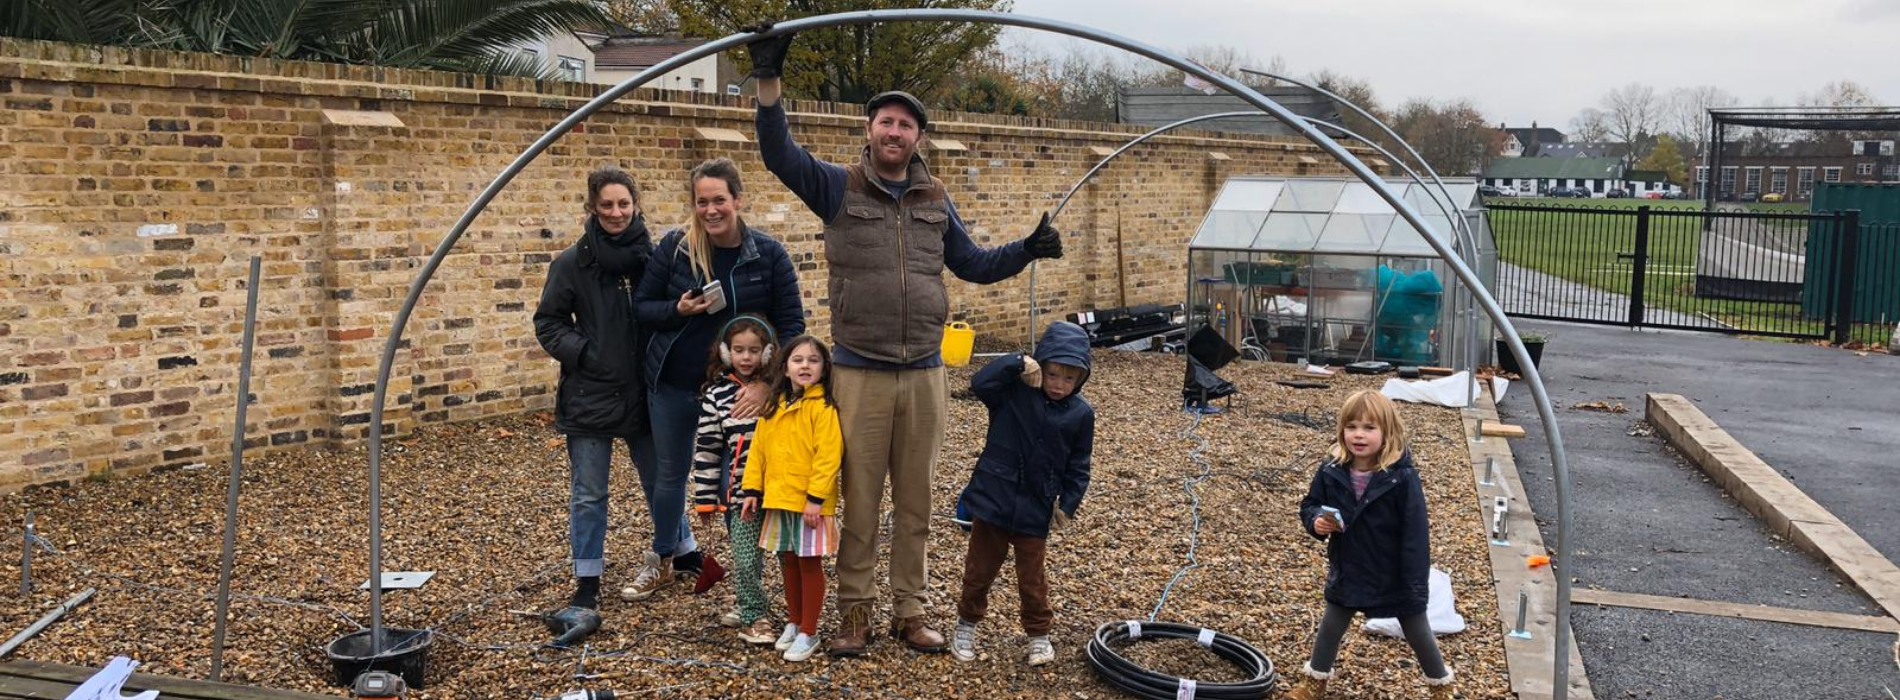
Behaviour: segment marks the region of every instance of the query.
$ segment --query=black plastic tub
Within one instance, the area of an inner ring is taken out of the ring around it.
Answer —
[[[399,675],[408,687],[414,689],[422,689],[426,666],[427,650],[433,640],[432,630],[418,630],[384,627],[382,654],[371,655],[371,630],[365,629],[348,634],[333,641],[325,648],[332,665],[333,683],[340,686],[350,686],[361,673],[372,670],[387,671]]]

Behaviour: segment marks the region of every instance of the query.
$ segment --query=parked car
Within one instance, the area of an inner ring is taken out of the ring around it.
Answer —
[[[1744,192],[1739,197],[1739,201],[1744,203],[1753,202],[1757,202],[1759,199],[1759,194],[1755,192]]]
[[[1622,189],[1611,189],[1605,193],[1605,198],[1616,199],[1626,198],[1630,197],[1630,193]]]
[[[1785,196],[1783,193],[1771,192],[1761,195],[1759,201],[1765,203],[1779,203],[1785,201]]]
[[[1500,188],[1489,185],[1480,185],[1480,195],[1486,197],[1501,197],[1505,196]]]
[[[1544,196],[1555,198],[1589,198],[1592,194],[1585,188],[1560,188],[1554,188],[1546,192]]]
[[[1662,199],[1669,200],[1685,200],[1690,198],[1686,192],[1678,191],[1671,191],[1662,194]]]
[[[1648,192],[1644,194],[1644,198],[1647,199],[1658,200],[1667,198],[1667,193],[1661,192]]]

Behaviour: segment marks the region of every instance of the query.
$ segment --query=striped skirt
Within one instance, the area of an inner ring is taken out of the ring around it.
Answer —
[[[821,516],[821,526],[816,528],[806,527],[802,513],[776,509],[764,509],[759,545],[762,550],[774,552],[791,552],[800,557],[831,556],[836,554],[840,534],[838,522],[834,516]]]

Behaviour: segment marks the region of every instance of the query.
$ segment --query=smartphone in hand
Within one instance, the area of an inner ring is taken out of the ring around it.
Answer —
[[[710,304],[705,313],[710,314],[715,314],[723,310],[726,306],[722,286],[719,281],[715,280],[704,285],[699,291],[701,296],[710,300]]]
[[[1319,506],[1322,513],[1332,519],[1338,526],[1342,532],[1346,529],[1346,525],[1344,521],[1343,515],[1339,509],[1329,506]]]

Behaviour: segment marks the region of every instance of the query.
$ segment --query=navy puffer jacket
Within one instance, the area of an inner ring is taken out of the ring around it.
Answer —
[[[1310,535],[1328,541],[1328,568],[1325,590],[1325,601],[1375,617],[1401,617],[1425,612],[1429,598],[1430,536],[1426,502],[1419,476],[1408,450],[1397,462],[1371,476],[1363,500],[1355,499],[1349,467],[1330,459],[1322,463],[1299,507],[1302,525]],[[1324,538],[1316,533],[1312,525],[1323,504],[1341,510],[1346,530]]]
[[[699,314],[681,318],[675,306],[682,293],[702,286],[683,247],[683,230],[669,231],[654,248],[649,264],[635,292],[636,314],[641,325],[650,331],[645,350],[645,380],[648,387],[658,386],[670,352],[689,352],[693,358],[704,357],[711,344],[677,349],[676,342],[689,324],[710,324],[715,331],[737,314],[751,314],[769,322],[776,337],[782,341],[804,334],[806,325],[796,271],[783,245],[762,231],[746,226],[743,233],[740,256],[728,279],[722,280],[728,306],[717,314]],[[693,384],[698,384],[697,365]]]
[[[1018,534],[1046,538],[1055,506],[1072,516],[1079,507],[1089,482],[1094,426],[1094,409],[1080,394],[1091,366],[1087,332],[1073,323],[1059,322],[1052,324],[1036,347],[1035,358],[1040,364],[1057,363],[1083,368],[1084,375],[1073,393],[1059,401],[1049,401],[1041,389],[1027,386],[1019,380],[1026,364],[1019,353],[995,359],[971,377],[971,390],[988,406],[990,422],[984,448],[962,501],[971,516]]]

